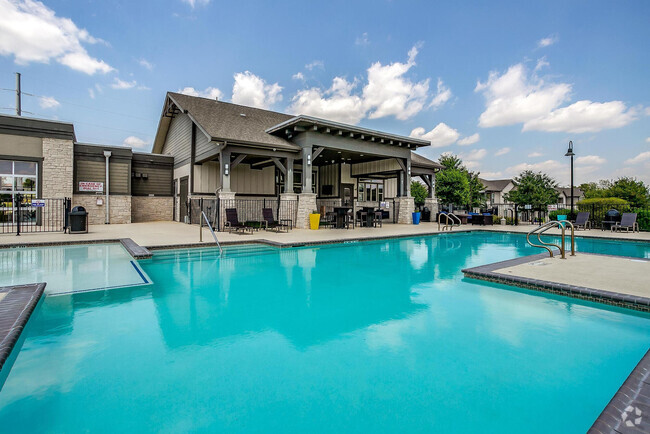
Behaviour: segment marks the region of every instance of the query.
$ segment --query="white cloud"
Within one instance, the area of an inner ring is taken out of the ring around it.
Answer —
[[[479,133],[474,134],[466,137],[462,139],[458,140],[457,144],[460,146],[465,146],[477,143],[478,142],[480,138]]]
[[[588,132],[596,132],[606,129],[618,128],[627,125],[636,119],[636,110],[627,108],[622,101],[614,101],[603,103],[592,102],[588,100],[582,100],[563,108],[552,111],[545,116],[525,122],[522,131],[529,131],[533,130],[555,132],[583,133]]]
[[[125,146],[138,149],[146,148],[149,144],[149,142],[135,136],[130,136],[126,138],[125,138],[123,142],[123,146]]]
[[[650,143],[650,137],[647,137],[645,141],[647,142],[645,143]]]
[[[644,110],[644,112],[646,116],[650,116],[650,107],[646,107]]]
[[[180,0],[183,2],[188,4],[191,8],[195,8],[195,6],[200,5],[206,5],[211,1],[209,0]]]
[[[198,90],[192,87],[186,87],[177,91],[177,92],[185,95],[194,96],[212,99],[222,99],[223,93],[217,88],[212,87],[208,87],[203,90]]]
[[[325,91],[322,91],[318,88],[305,89],[298,92],[293,98],[289,110],[294,113],[309,115],[322,118],[330,119],[345,123],[354,124],[358,123],[365,116],[366,110],[361,97],[351,94],[357,83],[351,83],[341,77],[336,77],[331,87]]]
[[[535,77],[528,78],[523,64],[517,64],[509,68],[504,74],[500,75],[496,72],[491,72],[486,83],[477,82],[475,92],[483,92],[486,102],[486,110],[480,115],[479,122],[480,127],[490,127],[503,126],[526,122],[546,115],[567,99],[571,90],[571,86],[565,83],[555,84],[547,84],[542,80]]]
[[[55,98],[51,97],[44,96],[39,98],[39,104],[41,108],[48,109],[56,108],[56,107],[60,106],[60,104]]]
[[[499,156],[504,155],[510,152],[511,150],[512,149],[508,147],[505,147],[498,149],[495,154],[495,156]]]
[[[138,60],[138,63],[143,67],[151,71],[152,69],[153,71],[154,66],[152,63],[143,58],[142,58]]]
[[[543,57],[539,59],[538,60],[535,67],[534,72],[536,72],[547,66],[550,66],[550,64],[546,59],[546,57]]]
[[[509,173],[515,175],[525,170],[540,171],[551,174],[551,173],[555,173],[560,170],[566,170],[565,165],[555,160],[546,160],[546,161],[535,163],[521,163],[517,165],[509,167],[505,170]]]
[[[494,171],[496,172],[481,172],[481,178],[486,179],[495,179],[499,178],[503,176],[503,172],[499,171]]]
[[[324,67],[324,62],[321,60],[315,60],[305,65],[305,68],[310,71],[314,69],[314,68],[318,68],[323,69]]]
[[[136,86],[136,84],[137,84],[135,80],[128,82],[115,77],[113,83],[111,84],[111,88],[121,90],[130,89]]]
[[[539,152],[532,152],[528,154],[529,159],[530,158],[535,158],[543,156],[543,154]]]
[[[559,41],[559,37],[556,35],[550,35],[549,37],[543,38],[538,41],[538,47],[543,48],[543,47],[547,47],[552,45]]]
[[[414,46],[408,53],[408,59],[406,63],[395,62],[384,66],[380,62],[376,62],[367,70],[368,82],[363,90],[363,97],[369,111],[368,117],[372,120],[392,115],[401,120],[408,119],[421,111],[428,96],[429,84],[428,79],[415,83],[403,76],[415,65],[415,59],[419,50]]]
[[[575,161],[577,165],[601,165],[606,163],[606,159],[596,155],[589,155],[585,156],[577,157]]]
[[[54,60],[75,70],[91,75],[98,73],[107,73],[115,69],[103,61],[90,56],[82,44],[93,44],[104,41],[93,37],[84,29],[79,29],[71,19],[56,16],[55,12],[40,2],[31,0],[15,1],[2,0],[0,4],[0,55],[7,56],[13,55],[17,64],[24,65],[34,62],[45,63]]]
[[[95,99],[95,92],[93,88],[89,88],[88,91],[89,95],[91,99]]]
[[[641,153],[634,157],[625,161],[625,165],[626,164],[630,165],[637,164],[647,161],[650,161],[650,151],[646,151]]]
[[[486,157],[488,153],[486,149],[480,148],[482,149],[477,149],[470,151],[469,152],[460,154],[461,159],[466,160],[481,160]]]
[[[491,72],[486,83],[478,82],[475,91],[483,93],[486,100],[486,110],[480,115],[479,122],[480,127],[492,127],[523,123],[522,131],[568,132],[573,133],[596,132],[606,129],[623,127],[636,119],[637,110],[627,107],[620,101],[613,101],[602,103],[582,100],[565,107],[559,107],[569,99],[572,87],[566,83],[547,83],[533,73],[529,76],[523,64],[512,65],[505,73]]]
[[[444,123],[440,123],[428,133],[424,128],[420,127],[416,128],[411,131],[410,136],[415,138],[419,138],[430,141],[432,148],[444,147],[452,144],[456,142],[460,135],[458,131],[450,127]]]
[[[269,108],[274,104],[282,99],[281,92],[282,88],[278,83],[268,84],[263,79],[248,71],[242,73],[238,73],[234,75],[235,82],[233,88],[232,102],[238,104],[262,108]]]
[[[446,103],[451,97],[452,93],[449,88],[446,87],[441,79],[439,77],[437,84],[437,93],[431,102],[429,107],[433,107],[436,109],[440,107]]]
[[[367,32],[364,32],[362,35],[356,38],[355,43],[357,45],[364,46],[369,44],[370,43]]]
[[[297,80],[304,80],[304,74],[302,72],[298,72],[292,76],[292,79]]]

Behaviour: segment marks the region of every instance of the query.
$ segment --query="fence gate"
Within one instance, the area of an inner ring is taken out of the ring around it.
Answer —
[[[12,199],[14,200],[0,203],[0,233],[5,234],[14,233],[19,236],[22,233],[51,232],[64,232],[67,225],[67,218],[71,202],[70,198],[44,199],[27,199],[18,194]]]

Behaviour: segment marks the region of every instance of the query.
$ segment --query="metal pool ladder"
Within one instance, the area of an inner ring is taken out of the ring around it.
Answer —
[[[566,230],[565,225],[570,225],[571,229],[571,256],[575,256],[575,244],[574,225],[570,221],[565,220],[561,221],[551,221],[528,232],[526,236],[527,241],[531,246],[536,247],[543,248],[547,250],[551,258],[554,256],[551,247],[554,247],[560,250],[561,256],[562,259],[566,259],[565,238],[565,232]],[[553,227],[557,227],[561,228],[561,241],[560,245],[545,242],[541,240],[541,235],[545,232]],[[536,233],[539,244],[531,243],[530,236]]]
[[[441,220],[444,215],[445,219],[445,224],[442,228],[443,231],[447,229],[451,231],[454,226],[460,226],[462,223],[459,217],[456,216],[452,213],[440,213],[438,217],[438,230],[441,230]],[[450,221],[451,218],[451,223]]]
[[[201,212],[200,225],[200,242],[202,242],[202,234],[203,220],[206,223],[212,235],[212,236],[218,247],[221,255],[223,254],[223,252],[222,248],[212,227],[212,226],[209,221],[207,216],[204,211]]]

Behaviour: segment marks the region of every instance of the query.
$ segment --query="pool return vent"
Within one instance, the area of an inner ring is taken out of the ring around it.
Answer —
[[[442,226],[442,231],[447,230],[451,231],[455,226],[460,226],[462,222],[461,222],[460,218],[456,216],[452,213],[440,213],[438,217],[438,230],[441,231],[441,221],[444,216],[445,220],[445,224],[446,225]]]
[[[203,242],[202,237],[203,239],[202,232],[203,222],[204,220],[211,233],[213,238],[217,245],[219,249],[220,255],[223,255],[223,250],[211,225],[205,212],[203,210],[201,213],[200,223],[199,228],[200,226],[200,242]]]
[[[570,225],[571,229],[571,256],[575,256],[575,244],[574,225],[570,221],[565,220],[561,221],[551,221],[528,232],[526,236],[527,241],[531,246],[536,247],[543,248],[547,250],[551,258],[554,256],[551,246],[559,249],[562,259],[566,259],[566,254],[565,237],[566,229],[565,225]],[[560,245],[545,242],[541,240],[541,235],[545,232],[553,227],[557,227],[561,229],[561,241]],[[531,243],[530,236],[534,234],[538,236],[537,237],[539,244]]]

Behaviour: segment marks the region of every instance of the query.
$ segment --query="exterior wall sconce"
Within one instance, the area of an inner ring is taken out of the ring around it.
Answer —
[[[224,175],[228,176],[229,174],[229,163],[225,163],[224,166]]]
[[[407,168],[407,173],[410,178],[411,175],[411,168],[410,164]]]
[[[310,166],[311,166],[311,155],[308,154],[307,157],[307,165]]]

